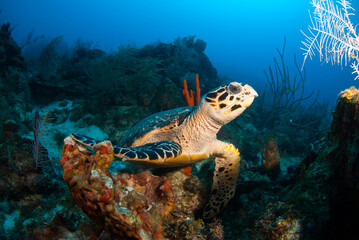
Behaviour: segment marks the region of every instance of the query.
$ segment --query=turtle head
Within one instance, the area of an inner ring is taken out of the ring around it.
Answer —
[[[254,98],[258,96],[257,92],[253,88],[247,84],[243,84],[235,82],[233,82],[226,85],[220,87],[208,93],[203,97],[202,102],[208,108],[208,112],[213,119],[222,124],[226,124],[238,116],[248,107],[252,104]]]

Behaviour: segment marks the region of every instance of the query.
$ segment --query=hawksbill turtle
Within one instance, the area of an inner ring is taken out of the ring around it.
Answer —
[[[223,125],[227,124],[238,116],[248,107],[252,104],[254,98],[258,96],[257,92],[249,85],[233,82],[209,92],[202,97],[198,105],[194,107],[183,107],[157,113],[148,117],[141,121],[129,130],[123,138],[118,142],[118,146],[114,146],[114,153],[117,158],[147,167],[151,168],[166,167],[175,167],[186,166],[207,159],[213,155],[215,159],[215,169],[211,193],[211,197],[204,210],[203,218],[211,218],[221,211],[228,202],[234,195],[236,183],[240,168],[240,155],[238,150],[233,144],[221,141],[216,138],[217,133]],[[73,133],[71,136],[74,140],[87,147],[93,149],[96,144],[100,144],[101,141],[85,136]]]

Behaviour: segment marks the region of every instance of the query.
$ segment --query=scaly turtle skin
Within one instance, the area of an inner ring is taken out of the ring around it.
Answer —
[[[117,158],[147,167],[176,167],[189,165],[207,159],[211,156],[215,156],[215,170],[213,178],[212,195],[207,205],[204,210],[204,218],[210,218],[214,216],[223,209],[223,208],[234,195],[236,182],[240,168],[240,157],[238,149],[232,144],[221,141],[216,138],[217,133],[221,127],[234,119],[242,113],[245,109],[251,105],[254,99],[258,95],[254,89],[248,85],[244,85],[236,82],[231,83],[220,87],[204,95],[199,103],[196,107],[184,107],[158,113],[150,116],[135,125],[120,141],[118,146],[114,146],[114,151]],[[72,138],[76,141],[90,148],[94,148],[94,146],[101,143],[101,141],[77,134],[71,134]]]

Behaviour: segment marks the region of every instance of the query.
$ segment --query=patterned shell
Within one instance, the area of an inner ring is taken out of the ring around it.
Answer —
[[[182,123],[189,115],[194,109],[194,107],[183,107],[170,110],[157,113],[150,116],[144,119],[131,128],[126,134],[118,143],[119,146],[124,147],[129,147],[138,139],[151,132],[151,131],[160,129],[164,131],[170,130],[182,124]]]

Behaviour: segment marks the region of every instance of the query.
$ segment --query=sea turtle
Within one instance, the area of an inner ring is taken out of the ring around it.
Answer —
[[[210,218],[217,214],[227,203],[234,196],[236,182],[240,168],[240,157],[239,152],[233,144],[221,141],[216,138],[216,134],[224,124],[226,124],[241,114],[245,109],[251,105],[254,99],[258,94],[250,85],[233,82],[209,92],[202,97],[198,105],[194,107],[183,107],[157,113],[148,117],[141,121],[128,131],[126,135],[118,142],[118,146],[114,146],[114,153],[116,157],[129,162],[146,166],[147,167],[176,167],[189,165],[209,158],[211,156],[215,156],[215,169],[211,193],[211,197],[207,205],[204,209],[204,218]],[[93,146],[102,142],[76,133],[70,136],[76,141],[90,148],[95,148]]]

